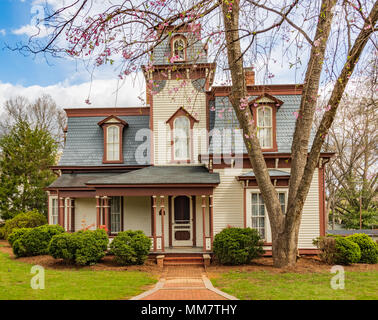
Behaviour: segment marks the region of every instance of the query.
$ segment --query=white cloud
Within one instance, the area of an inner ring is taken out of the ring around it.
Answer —
[[[0,29],[0,35],[5,36],[6,34],[6,33],[5,29]]]
[[[43,86],[35,85],[26,87],[19,85],[15,85],[8,83],[0,83],[0,113],[6,100],[18,96],[25,96],[31,101],[44,94],[50,94],[61,108],[90,107],[114,107],[116,98],[117,84],[119,87],[116,107],[130,107],[141,106],[143,102],[137,97],[140,96],[145,99],[143,81],[136,81],[130,77],[123,83],[115,79],[107,80],[95,80],[91,83],[86,81],[80,84],[70,85],[67,81],[48,86]],[[91,90],[89,98],[91,105],[85,103]]]
[[[43,26],[38,27],[34,25],[32,25],[28,24],[30,25],[25,25],[17,29],[13,30],[12,31],[13,34],[20,35],[26,35],[29,37],[34,36],[32,37],[41,38],[48,36],[51,33],[52,29],[49,29]]]

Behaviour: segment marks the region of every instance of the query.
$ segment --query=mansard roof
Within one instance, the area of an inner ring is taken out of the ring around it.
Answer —
[[[68,130],[66,140],[66,144],[59,162],[59,166],[105,166],[117,166],[114,164],[103,164],[103,152],[104,144],[103,129],[97,124],[104,120],[104,113],[106,114],[105,108],[98,109],[92,108],[91,112],[97,116],[91,116],[88,112],[78,109],[75,111],[71,111],[67,121]],[[128,124],[127,130],[123,130],[123,156],[124,162],[118,166],[129,166],[146,165],[150,164],[149,155],[149,149],[147,155],[148,163],[138,163],[135,158],[136,149],[148,138],[145,136],[143,142],[136,138],[137,131],[141,129],[146,129],[142,134],[149,135],[149,115],[143,115],[144,112],[139,115],[118,115],[121,114],[129,114],[127,108],[120,108],[116,113],[118,118]],[[114,114],[113,108],[108,108],[107,115]]]
[[[274,94],[275,99],[282,101],[282,105],[277,109],[276,116],[276,138],[278,153],[291,153],[291,148],[293,136],[295,129],[296,118],[295,114],[299,109],[301,98],[301,93],[297,94]],[[231,104],[227,96],[215,96],[213,100],[210,101],[209,108],[209,113],[210,131],[214,129],[228,129],[232,130],[240,128],[238,120]],[[221,145],[221,140],[214,138],[210,138],[210,142],[209,153],[217,153]],[[231,152],[242,153],[248,153],[243,143],[242,150],[232,149]],[[309,148],[311,147],[315,132],[311,133]],[[250,101],[254,100],[260,96],[260,94],[250,96]]]

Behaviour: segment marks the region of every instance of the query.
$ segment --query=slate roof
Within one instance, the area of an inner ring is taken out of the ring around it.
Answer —
[[[171,38],[177,35],[184,35],[187,39],[188,43],[187,52],[187,60],[192,61],[198,63],[207,63],[207,57],[205,52],[203,49],[203,43],[199,40],[195,39],[195,37],[190,33],[172,33],[172,35],[164,40],[157,46],[155,47],[153,52],[154,58],[154,64],[159,65],[170,64],[169,60],[171,53],[170,42]],[[175,64],[180,64],[180,62],[175,62]],[[181,63],[186,63],[185,61]]]
[[[86,183],[91,180],[100,178],[109,177],[109,178],[115,175],[120,174],[118,173],[81,173],[75,174],[77,173],[73,173],[71,174],[63,174],[50,185],[49,188],[53,188],[72,187],[70,188],[87,187]]]
[[[277,111],[276,116],[276,138],[278,153],[291,153],[292,138],[294,133],[296,120],[294,112],[298,110],[300,105],[301,95],[275,95],[273,96],[283,101],[283,103]],[[210,106],[210,130],[217,129],[234,129],[239,128],[239,123],[228,97],[215,97],[214,101],[211,101]],[[209,150],[209,154],[220,149],[221,142],[219,137],[211,139]],[[242,143],[240,148],[237,148],[237,143],[233,143],[231,152],[246,153],[246,149],[243,143]],[[311,148],[314,132],[311,137],[309,148]],[[250,101],[258,97],[256,96],[251,96]],[[242,142],[242,136],[238,137]]]
[[[273,169],[268,169],[269,176],[274,177],[290,177],[290,173],[281,170]],[[253,171],[249,171],[249,172],[243,174],[239,177],[247,177],[245,178],[251,177],[255,177],[255,175]]]
[[[113,164],[102,164],[104,143],[103,130],[97,123],[106,117],[96,117],[68,117],[68,130],[66,144],[61,158],[59,162],[59,166],[116,166]],[[138,146],[142,144],[148,138],[144,136],[144,141],[136,141],[135,136],[139,129],[145,129],[149,128],[149,116],[142,115],[140,116],[119,116],[119,118],[127,122],[129,126],[123,129],[123,154],[124,162],[119,166],[130,165],[146,165],[150,164],[149,150],[144,152],[147,158],[147,163],[138,163],[135,158],[135,152]],[[145,135],[150,132],[146,130]]]
[[[176,166],[152,166],[136,170],[107,177],[98,178],[88,181],[88,184],[100,185],[101,184],[110,184],[115,185],[119,184],[126,185],[155,184],[219,184],[220,182],[219,173],[210,173],[206,167],[202,166],[196,166],[178,165]]]

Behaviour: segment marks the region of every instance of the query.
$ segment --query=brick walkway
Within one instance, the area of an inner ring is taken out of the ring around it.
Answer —
[[[221,300],[236,299],[214,288],[206,275],[205,269],[201,266],[165,266],[163,270],[161,278],[155,288],[133,298],[135,300]]]

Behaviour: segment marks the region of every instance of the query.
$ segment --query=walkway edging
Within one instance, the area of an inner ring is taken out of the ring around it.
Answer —
[[[229,300],[239,300],[239,299],[220,290],[216,288],[212,285],[212,283],[208,277],[204,275],[202,275],[202,278],[206,288],[209,290],[214,292],[224,297]]]
[[[163,279],[162,277],[157,283],[154,288],[153,288],[138,295],[130,299],[131,300],[140,300],[146,297],[147,296],[152,294],[161,289],[163,289],[165,281],[164,277]]]

